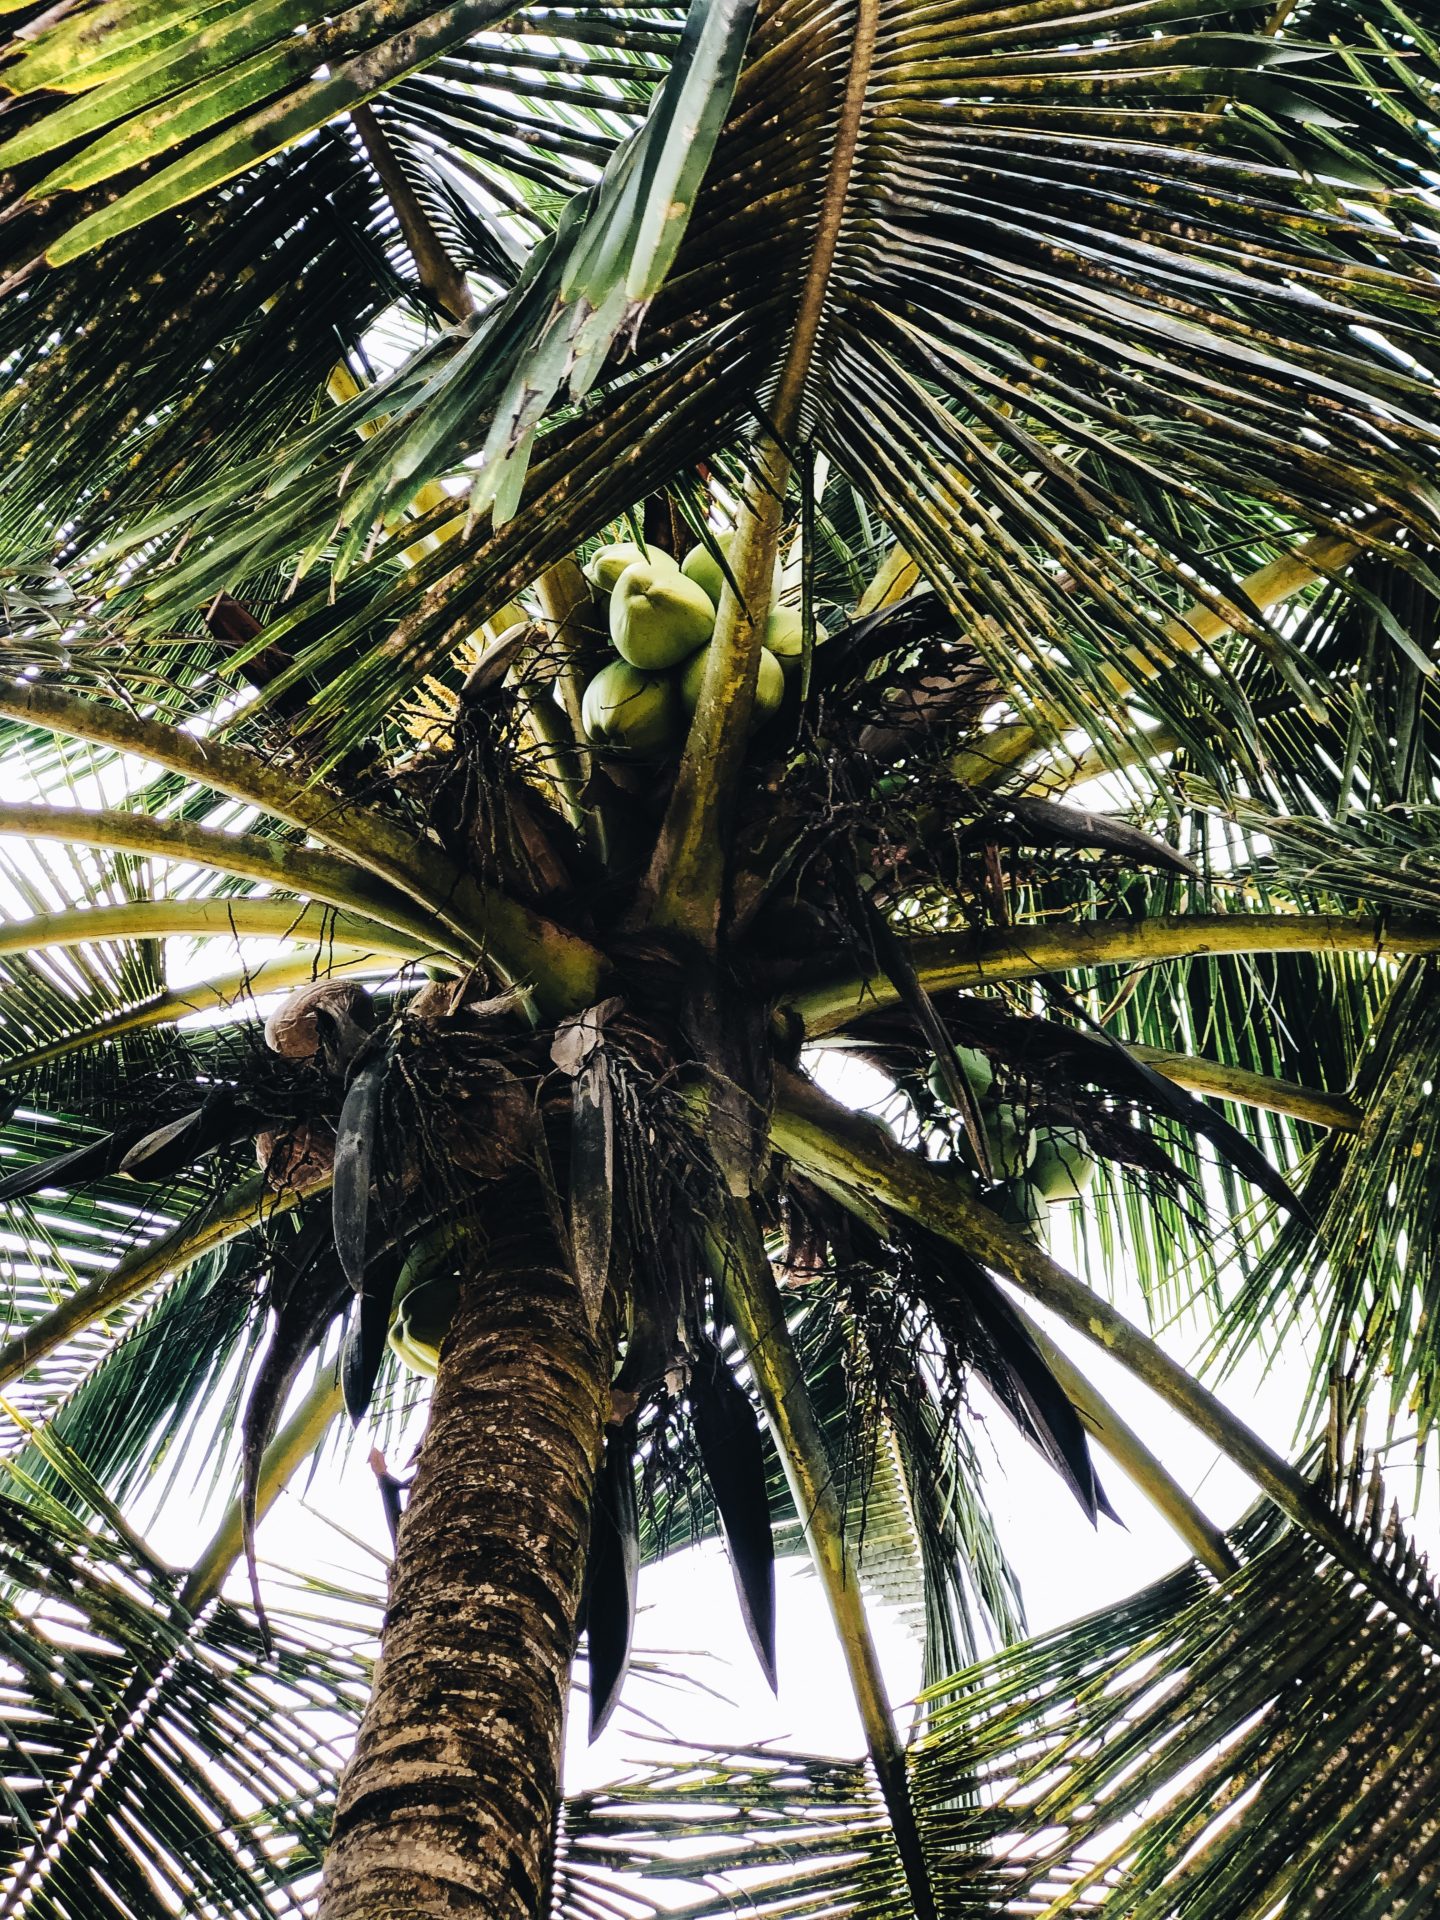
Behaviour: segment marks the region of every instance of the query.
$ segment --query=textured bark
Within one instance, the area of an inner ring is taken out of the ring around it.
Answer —
[[[320,1920],[432,1920],[457,1915],[532,1920],[544,1911],[568,1681],[594,1480],[609,1401],[609,1353],[585,1320],[575,1283],[560,1262],[539,1199],[507,1192],[490,1214],[500,1216],[477,1259],[445,1344],[424,1449],[400,1533],[380,1664],[353,1758],[342,1782],[320,1906]]]

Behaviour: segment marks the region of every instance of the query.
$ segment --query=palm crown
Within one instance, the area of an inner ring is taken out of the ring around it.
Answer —
[[[1255,9],[694,2],[690,11],[612,7],[143,5],[140,1],[13,13],[5,121],[4,548],[6,834],[38,843],[6,859],[4,1198],[20,1258],[1,1369],[23,1437],[0,1511],[13,1754],[5,1912],[257,1912],[315,1875],[335,1784],[306,1743],[305,1701],[358,1709],[360,1670],[294,1603],[213,1604],[260,1513],[342,1413],[387,1422],[435,1375],[429,1431],[399,1528],[383,1655],[336,1809],[320,1913],[611,1911],[633,1875],[767,1867],[766,1899],[796,1913],[1419,1913],[1434,1879],[1426,1825],[1437,1618],[1422,1566],[1365,1474],[1365,1410],[1429,1436],[1435,1391],[1433,675],[1435,43],[1391,4]],[[774,1551],[806,1542],[846,1650],[872,1770],[755,1754],[570,1804],[552,1848],[560,1731],[578,1635],[598,1727],[625,1681],[640,1559],[718,1530],[757,1657],[774,1680]],[[1193,1562],[1116,1613],[1032,1642],[982,1491],[965,1394],[981,1380],[1095,1519],[1108,1507],[1091,1442],[1161,1507]],[[1227,1537],[1031,1315],[1035,1301],[1111,1352],[1245,1469],[1265,1501]],[[125,1511],[197,1422],[237,1430],[238,1506],[188,1578],[158,1564]],[[1225,1369],[1301,1326],[1314,1367],[1298,1466],[1226,1407]],[[863,1597],[898,1578],[923,1617],[930,1696],[908,1751],[885,1699]],[[1192,1291],[1215,1319],[1205,1367],[1189,1372],[1110,1301],[1122,1252],[1158,1319]],[[898,1128],[850,1111],[816,1079],[827,1052],[884,1074]],[[207,941],[203,983],[171,979],[182,938]],[[236,1420],[216,1409],[261,1340]],[[1086,1278],[1051,1257],[1063,1217]]]

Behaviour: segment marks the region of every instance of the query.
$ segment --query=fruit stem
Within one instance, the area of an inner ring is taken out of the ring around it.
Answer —
[[[786,452],[772,439],[755,470],[739,515],[728,559],[739,593],[727,582],[723,589],[696,710],[643,893],[642,910],[648,925],[684,935],[712,953],[718,937],[731,812],[745,754],[772,591],[784,499],[792,465]]]

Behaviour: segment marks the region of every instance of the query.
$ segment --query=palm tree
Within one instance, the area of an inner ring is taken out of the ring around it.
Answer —
[[[622,1911],[631,1876],[741,1872],[745,1896],[791,1913],[1419,1914],[1432,1902],[1440,1614],[1365,1448],[1365,1415],[1425,1460],[1435,1405],[1435,773],[1435,23],[1382,0],[1237,8],[698,1],[675,8],[370,0],[330,16],[281,0],[21,4],[2,81],[5,724],[3,1026],[12,1322],[0,1363],[19,1437],[4,1491],[7,1869],[0,1914],[262,1913],[316,1874],[331,1806],[306,1711],[358,1703],[358,1668],[289,1595],[245,1615],[216,1596],[266,1506],[344,1413],[386,1421],[435,1375],[414,1479],[381,1481],[399,1524],[379,1662],[333,1809],[321,1917]],[[640,1558],[720,1531],[756,1655],[773,1677],[773,1556],[804,1538],[842,1641],[869,1749],[867,1768],[737,1754],[558,1809],[560,1744],[581,1634],[596,1727],[625,1681]],[[1095,1518],[1107,1507],[1090,1442],[1161,1507],[1192,1560],[1121,1610],[1030,1641],[985,1505],[966,1409],[982,1381]],[[1038,1305],[1108,1351],[1246,1471],[1261,1504],[1226,1536],[1032,1316]],[[134,1531],[132,1497],[197,1434],[223,1459],[237,1425],[238,1503],[194,1568],[174,1576]],[[883,1565],[899,1565],[924,1614],[930,1694],[908,1748],[886,1699],[864,1606]],[[1303,1334],[1312,1376],[1296,1461],[1257,1437],[1220,1389],[1237,1359]],[[1186,1369],[1109,1297],[1125,1258],[1157,1324],[1183,1299],[1212,1317],[1204,1364]],[[894,1124],[852,1111],[816,1077],[838,1055],[885,1075]]]

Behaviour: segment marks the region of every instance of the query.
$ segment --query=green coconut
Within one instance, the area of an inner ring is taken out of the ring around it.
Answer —
[[[600,671],[586,686],[582,704],[582,720],[588,739],[597,745],[646,757],[661,755],[674,746],[678,730],[675,689],[668,676],[644,672],[622,660],[615,660]]]
[[[1027,1129],[1023,1112],[1007,1103],[1002,1103],[991,1110],[984,1119],[986,1139],[992,1169],[996,1178],[1003,1180],[1017,1180],[1026,1173],[1035,1152],[1035,1136]]]
[[[635,542],[615,542],[598,548],[584,564],[583,571],[592,584],[604,594],[611,593],[623,572],[634,563],[645,563],[661,570],[677,571],[675,560],[656,546],[643,547]]]
[[[803,658],[803,621],[800,609],[787,606],[775,606],[768,617],[765,641],[766,646],[777,655],[787,675],[799,671]],[[814,628],[814,640],[817,647],[829,639],[826,629],[817,621]]]
[[[1045,1199],[1031,1178],[1010,1181],[1003,1190],[1000,1212],[1003,1219],[1033,1234],[1041,1232],[1047,1223],[1048,1217]]]
[[[703,590],[717,607],[723,589],[727,582],[716,559],[704,544],[691,548],[681,563],[681,571]],[[716,536],[715,544],[729,561],[736,535],[731,532]],[[780,567],[777,559],[773,579],[772,596],[778,594],[780,582]]]
[[[423,1343],[412,1337],[403,1314],[391,1324],[388,1335],[388,1343],[391,1349],[409,1370],[433,1379],[438,1372],[440,1347]]]
[[[973,1099],[978,1103],[986,1099],[994,1080],[994,1069],[989,1057],[979,1049],[965,1046],[957,1046],[955,1053]],[[928,1073],[928,1083],[937,1101],[949,1106],[950,1096],[939,1061],[933,1060]]]
[[[448,1330],[458,1299],[458,1282],[452,1273],[446,1272],[413,1288],[401,1302],[401,1312],[411,1340],[438,1350]]]
[[[784,676],[779,661],[767,650],[761,650],[752,720],[753,725],[761,724],[778,710],[784,695]],[[709,653],[707,646],[687,661],[679,676],[678,684],[681,703],[687,713],[693,715],[697,707]]]
[[[1034,1154],[1029,1171],[1029,1179],[1046,1203],[1057,1204],[1078,1200],[1088,1191],[1096,1175],[1097,1163],[1089,1151],[1083,1135],[1077,1128],[1057,1127],[1041,1131],[1036,1137]]]
[[[676,666],[705,645],[714,631],[715,605],[695,583],[674,570],[638,561],[621,573],[610,599],[610,636],[617,651],[631,666],[648,671],[659,671]]]

